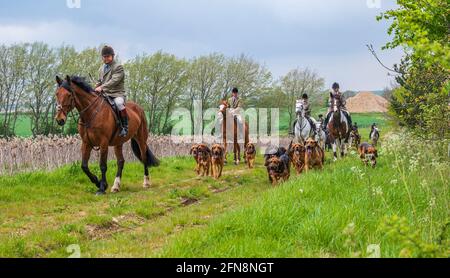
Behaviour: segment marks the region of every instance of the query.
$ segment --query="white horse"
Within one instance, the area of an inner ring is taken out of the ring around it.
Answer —
[[[372,145],[375,147],[377,147],[378,142],[380,138],[380,133],[379,129],[375,127],[371,132],[370,136],[371,142],[372,140]]]
[[[317,123],[316,126],[316,135],[315,139],[318,143],[321,148],[325,151],[325,148],[327,136],[325,130],[324,132],[323,127],[321,123]]]
[[[305,143],[309,138],[314,136],[314,132],[312,127],[310,123],[306,117],[305,114],[304,104],[302,100],[298,100],[296,103],[296,115],[297,115],[296,119],[297,121],[295,126],[295,130],[294,132],[296,141],[300,143]],[[316,122],[312,117],[311,119],[315,124]]]

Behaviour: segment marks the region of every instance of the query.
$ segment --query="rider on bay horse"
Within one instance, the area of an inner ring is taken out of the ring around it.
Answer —
[[[128,116],[125,104],[126,99],[125,88],[125,74],[123,66],[115,60],[115,53],[112,47],[108,46],[104,46],[101,52],[102,57],[104,65],[99,69],[99,81],[96,85],[95,91],[99,93],[103,92],[107,96],[111,98],[120,112],[120,119],[122,124],[122,128],[119,135],[121,137],[126,137],[128,134]]]
[[[327,116],[325,121],[324,126],[327,127],[330,119],[334,111],[332,106],[334,102],[334,100],[337,100],[337,103],[341,106],[337,107],[342,111],[346,118],[348,122],[348,127],[350,132],[352,125],[352,120],[350,115],[346,107],[346,101],[345,97],[340,91],[340,87],[338,83],[334,83],[332,87],[332,91],[330,94],[329,107]]]

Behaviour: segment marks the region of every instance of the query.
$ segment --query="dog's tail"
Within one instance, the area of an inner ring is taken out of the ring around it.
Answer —
[[[160,164],[160,162],[152,152],[148,146],[147,144],[146,146],[146,154],[147,160],[145,164],[144,161],[142,161],[141,151],[138,142],[134,139],[131,140],[131,145],[134,155],[143,163],[150,167],[158,167]]]

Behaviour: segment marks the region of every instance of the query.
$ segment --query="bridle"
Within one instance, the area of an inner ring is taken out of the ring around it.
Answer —
[[[68,117],[68,114],[71,113],[71,115],[74,119],[73,108],[74,110],[77,99],[76,101],[76,95],[72,88],[68,85],[63,83],[63,84],[59,86],[65,89],[65,90],[69,92],[69,97],[70,95],[68,102],[70,103],[59,103],[56,100],[57,104],[56,108],[58,113],[60,112],[64,114],[64,116]],[[90,118],[87,122],[83,120],[84,118],[84,114],[90,110],[98,101],[101,97],[103,95],[99,94],[98,93],[95,99],[95,100],[90,103],[86,108],[80,111],[79,112],[79,118],[81,118],[83,122],[79,123],[87,128],[89,128],[91,123],[95,118],[99,112],[99,108],[98,107],[96,111]],[[103,103],[105,99],[101,98],[103,99],[102,104],[104,104]],[[100,108],[102,105],[99,106]]]

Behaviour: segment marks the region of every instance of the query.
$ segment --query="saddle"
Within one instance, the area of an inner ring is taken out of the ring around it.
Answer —
[[[107,102],[110,106],[113,112],[113,114],[115,118],[116,125],[118,128],[122,128],[122,123],[120,119],[120,112],[116,104],[115,103],[113,98],[106,95],[103,95]]]

